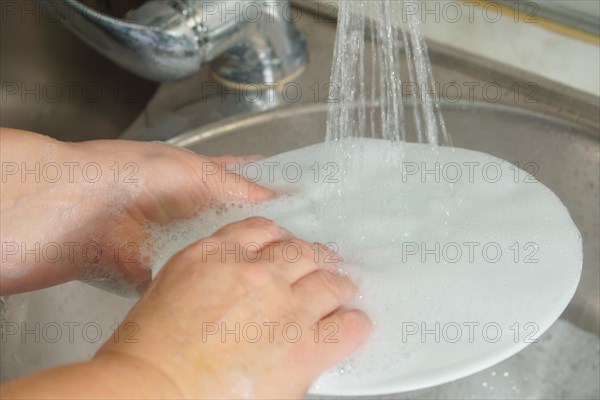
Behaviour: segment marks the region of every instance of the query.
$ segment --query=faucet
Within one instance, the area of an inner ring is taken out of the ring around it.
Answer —
[[[307,62],[307,48],[305,38],[295,27],[292,20],[289,0],[216,0],[150,0],[135,10],[128,12],[124,20],[116,19],[99,13],[75,0],[39,0],[50,8],[61,22],[91,46],[122,67],[149,80],[164,82],[183,80],[195,74],[205,62],[211,62],[211,73],[216,80],[226,85],[248,84],[263,85],[291,79],[301,74]]]

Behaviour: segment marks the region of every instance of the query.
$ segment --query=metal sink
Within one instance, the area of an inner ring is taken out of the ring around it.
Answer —
[[[583,237],[584,255],[583,275],[577,293],[562,318],[589,332],[600,335],[600,261],[598,244],[600,240],[599,132],[598,99],[527,73],[484,61],[471,55],[433,45],[429,46],[435,75],[441,85],[480,83],[479,87],[492,82],[502,88],[502,96],[492,101],[479,89],[472,97],[444,103],[443,113],[456,146],[483,151],[523,166],[528,164],[537,166],[536,177],[555,192],[569,210]],[[207,68],[190,81],[162,85],[143,111],[125,132],[125,137],[141,139],[168,139],[172,143],[205,155],[234,154],[261,154],[268,156],[324,140],[327,108],[323,94],[315,101],[312,87],[316,82],[323,91],[328,80],[336,26],[319,17],[306,14],[297,23],[307,37],[311,61],[306,72],[295,82],[304,89],[304,96],[298,102],[276,102],[272,105],[250,105],[202,93],[202,82],[212,82]],[[1,380],[6,380],[44,368],[90,357],[125,315],[136,299],[125,299],[78,282],[3,299],[1,320],[19,330],[19,334],[4,335],[1,344]],[[72,134],[94,125],[87,118],[108,124],[112,127],[94,135],[118,131],[134,113],[134,107],[125,111],[113,105],[108,108],[90,107],[87,113],[76,114],[83,109],[71,106],[69,118],[57,114],[56,123],[43,122],[47,133],[63,131],[68,120],[73,117]],[[444,385],[435,392],[415,393],[413,397],[444,397]],[[118,122],[107,123],[107,113],[123,113]],[[53,337],[58,325],[63,336],[53,344],[47,336]],[[24,328],[35,332],[37,323],[38,338],[31,332],[22,337]],[[143,84],[127,74],[127,79]],[[66,41],[71,36],[63,31]],[[539,285],[545,284],[541,275]]]

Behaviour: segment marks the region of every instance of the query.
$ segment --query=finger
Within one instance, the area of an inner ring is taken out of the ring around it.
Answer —
[[[284,240],[289,240],[295,237],[287,230],[278,226],[274,221],[261,217],[251,217],[244,220],[229,224],[223,227],[213,234],[212,238],[217,241],[222,241],[230,243],[238,243],[242,248],[250,246],[256,246],[257,252],[270,244]]]
[[[208,157],[208,159],[214,162],[223,164],[226,166],[230,166],[238,164],[242,165],[242,166],[252,162],[262,161],[265,157],[261,155],[246,155],[242,156],[226,155],[223,156],[213,157]]]
[[[294,238],[292,239],[281,241],[268,245],[261,250],[260,259],[272,265],[274,272],[282,275],[291,285],[308,274],[320,269],[328,271],[333,273],[337,271],[341,262],[343,261],[342,257],[321,243],[310,243],[303,240]]]
[[[272,198],[275,194],[275,192],[254,182],[252,182],[233,172],[227,172],[223,171],[220,173],[211,175],[207,177],[207,185],[214,200],[220,201],[227,200],[238,200],[263,201]]]
[[[309,322],[317,321],[331,313],[352,299],[357,291],[357,287],[347,276],[322,270],[318,270],[304,277],[297,282],[292,287],[296,298]]]
[[[135,291],[141,296],[142,295],[147,291],[149,287],[152,282],[152,280],[151,278],[139,284],[135,287]]]
[[[340,310],[325,318],[317,323],[318,333],[317,340],[315,340],[316,352],[320,356],[315,358],[319,364],[319,370],[322,371],[330,368],[349,356],[364,343],[373,330],[372,323],[368,316],[362,310]]]

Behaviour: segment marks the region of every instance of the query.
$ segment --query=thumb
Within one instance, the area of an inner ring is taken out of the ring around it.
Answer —
[[[213,200],[221,201],[228,200],[263,201],[274,197],[275,193],[274,191],[249,180],[234,172],[223,170],[224,166],[221,166],[222,170],[220,174],[211,175],[208,179],[207,184],[209,191],[213,196]]]

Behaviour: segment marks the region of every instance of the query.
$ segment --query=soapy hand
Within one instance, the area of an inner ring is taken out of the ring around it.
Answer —
[[[122,363],[132,362],[139,367],[162,372],[174,390],[170,398],[301,398],[315,379],[327,368],[332,366],[358,347],[370,332],[369,318],[359,310],[340,310],[358,291],[349,278],[337,272],[341,257],[325,246],[306,242],[295,237],[269,220],[257,217],[227,225],[210,237],[199,241],[173,256],[161,271],[145,297],[133,308],[122,326],[130,322],[137,326],[136,345],[109,340],[95,357],[118,360]],[[291,245],[301,249],[301,256],[291,261],[286,257],[285,247]],[[248,249],[256,243],[266,244],[260,249],[235,253],[230,249]]]
[[[191,216],[212,203],[231,200],[261,201],[274,195],[270,190],[247,181],[234,173],[225,171],[225,163],[244,162],[245,158],[227,157],[211,159],[167,144],[109,140],[74,143],[63,143],[42,135],[3,128],[0,132],[2,165],[1,213],[2,257],[0,293],[4,295],[37,289],[79,279],[121,293],[143,291],[150,281],[151,274],[145,254],[146,231],[145,224],[151,222],[162,224]]]
[[[303,397],[314,380],[325,370],[345,358],[365,340],[371,330],[370,320],[363,312],[343,308],[356,293],[356,287],[348,277],[337,272],[342,257],[323,245],[302,241],[269,220],[256,217],[225,226],[212,235],[193,244],[173,256],[165,265],[140,300],[129,313],[112,339],[107,341],[92,360],[43,372],[5,384],[2,388],[2,398],[94,398],[295,399]],[[292,261],[286,256],[289,245],[302,250]]]

